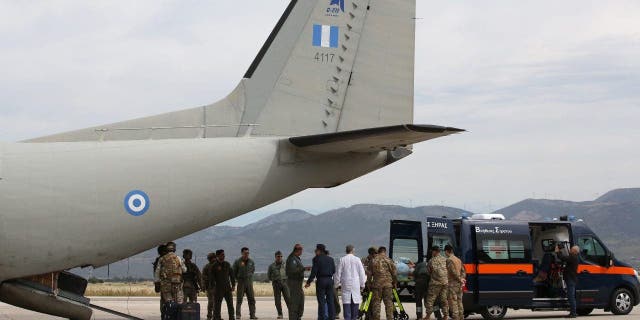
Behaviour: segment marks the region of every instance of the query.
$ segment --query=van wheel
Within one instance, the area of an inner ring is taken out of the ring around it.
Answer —
[[[628,314],[632,311],[634,303],[632,294],[628,289],[624,288],[617,288],[614,292],[611,298],[610,304],[611,312],[617,315],[624,315]]]
[[[493,306],[488,306],[484,308],[481,312],[482,317],[487,320],[496,320],[503,319],[507,312],[507,308],[503,306],[500,306],[497,305]]]
[[[577,314],[580,316],[586,316],[590,314],[594,309],[595,308],[581,308],[577,309]]]

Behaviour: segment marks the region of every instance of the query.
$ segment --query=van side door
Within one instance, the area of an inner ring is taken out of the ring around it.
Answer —
[[[472,233],[475,244],[475,274],[477,287],[473,288],[479,305],[488,306],[492,305],[511,306],[527,306],[532,304],[534,295],[532,282],[533,276],[533,264],[531,258],[531,245],[528,225],[493,223],[476,223],[472,228]]]
[[[389,257],[396,262],[398,275],[399,295],[409,295],[413,296],[413,291],[415,284],[413,277],[413,268],[415,264],[423,259],[424,255],[422,229],[422,222],[418,221],[392,220],[390,224],[390,232]]]
[[[580,263],[578,269],[578,279],[576,296],[578,305],[601,305],[607,302],[613,289],[613,286],[616,282],[616,276],[609,273],[609,266],[608,251],[604,244],[593,234],[587,232],[582,234],[576,234],[576,243],[580,248]]]

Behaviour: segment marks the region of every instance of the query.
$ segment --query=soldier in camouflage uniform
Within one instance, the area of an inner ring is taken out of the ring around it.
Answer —
[[[160,281],[161,298],[166,302],[173,301],[179,304],[183,304],[182,276],[186,269],[182,260],[182,259],[175,254],[176,246],[172,241],[166,244],[168,253],[161,257],[158,262],[158,267],[156,270],[157,277]]]
[[[157,270],[159,266],[159,259],[167,253],[166,244],[163,244],[157,247],[158,256],[153,263],[154,283],[154,288],[156,293],[160,293],[161,291],[161,282],[159,278],[159,274],[156,273]],[[162,316],[164,308],[163,310],[164,301],[161,295],[160,300],[160,310]]]
[[[386,247],[380,247],[377,254],[369,264],[368,268],[373,280],[370,286],[373,293],[371,305],[372,311],[372,320],[380,320],[381,301],[383,301],[385,305],[386,316],[387,320],[393,320],[393,313],[395,308],[393,302],[393,288],[395,288],[397,284],[397,270],[394,262],[386,256]]]
[[[191,261],[193,254],[191,250],[185,249],[183,252],[184,263],[187,269],[185,273],[183,273],[183,291],[186,302],[196,303],[198,294],[202,285],[202,280],[201,273],[199,269],[196,264]]]
[[[289,307],[289,300],[290,296],[288,287],[286,283],[287,279],[285,263],[283,261],[283,256],[281,251],[277,251],[275,254],[275,262],[270,265],[268,269],[268,278],[272,283],[275,301],[275,305],[277,310],[277,319],[283,319],[283,314],[281,300],[283,296],[288,309]]]
[[[202,273],[202,277],[203,291],[206,291],[208,301],[207,306],[207,320],[213,319],[214,312],[215,308],[215,284],[213,270],[213,266],[216,260],[216,256],[215,253],[209,253],[207,256],[208,264],[203,267]]]
[[[430,276],[425,311],[426,315],[424,319],[428,320],[433,310],[434,304],[437,300],[441,302],[441,310],[444,320],[448,319],[447,291],[448,287],[448,277],[446,264],[446,260],[440,253],[440,248],[437,246],[432,246],[432,257],[427,264],[427,268]]]
[[[466,271],[460,259],[456,257],[453,251],[453,247],[450,245],[445,245],[445,255],[448,257],[446,263],[448,274],[448,304],[454,320],[460,320],[464,319],[464,310],[462,300],[462,295],[463,293],[462,288],[466,281]]]
[[[235,279],[232,267],[225,259],[225,254],[224,250],[216,250],[216,256],[217,258],[212,267],[213,271],[213,284],[215,288],[215,305],[214,320],[222,320],[221,315],[222,300],[225,299],[229,316],[228,320],[232,320],[234,317],[234,309],[232,297],[232,293],[235,289]]]
[[[367,278],[366,287],[368,287],[372,280],[372,278],[368,267],[370,263],[376,255],[378,250],[376,247],[370,247],[368,250],[368,256],[362,258],[361,261],[363,265]]]
[[[367,298],[370,291],[371,285],[373,278],[370,273],[369,265],[373,259],[377,255],[378,248],[371,246],[368,250],[368,255],[360,259],[363,265],[367,279],[365,283],[365,287],[363,291],[363,304]],[[369,308],[364,316],[365,320],[371,319],[372,313],[372,308]]]
[[[416,307],[417,319],[421,320],[423,316],[423,300],[426,304],[427,290],[428,286],[429,278],[426,261],[420,261],[415,265],[413,273],[413,277],[415,282],[415,291]]]
[[[302,245],[296,244],[292,252],[288,257],[286,263],[286,267],[287,285],[290,291],[290,302],[288,307],[289,313],[289,320],[299,320],[302,318],[304,311],[304,296],[303,285],[305,268],[300,258],[303,251]]]
[[[236,317],[236,319],[241,319],[241,308],[245,293],[246,294],[249,306],[250,315],[250,319],[257,319],[256,314],[256,302],[254,294],[253,281],[253,277],[255,270],[255,264],[253,260],[249,258],[249,249],[244,246],[241,250],[241,257],[234,262],[233,270],[237,283]]]

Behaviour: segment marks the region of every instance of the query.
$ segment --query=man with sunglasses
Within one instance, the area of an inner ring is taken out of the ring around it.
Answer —
[[[288,309],[290,306],[290,296],[288,287],[286,282],[287,278],[285,264],[283,261],[283,256],[281,251],[277,251],[275,254],[275,262],[270,265],[268,271],[268,277],[272,284],[277,312],[277,319],[283,319],[283,314],[281,301],[283,297]]]

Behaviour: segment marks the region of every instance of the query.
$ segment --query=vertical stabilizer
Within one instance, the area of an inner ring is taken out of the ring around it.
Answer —
[[[246,99],[247,103],[242,122],[259,124],[253,130],[253,135],[297,135],[323,133],[399,124],[411,123],[413,116],[413,91],[415,24],[415,0],[319,0],[315,1],[293,0],[245,76]],[[245,132],[249,127],[240,127],[239,132]]]

